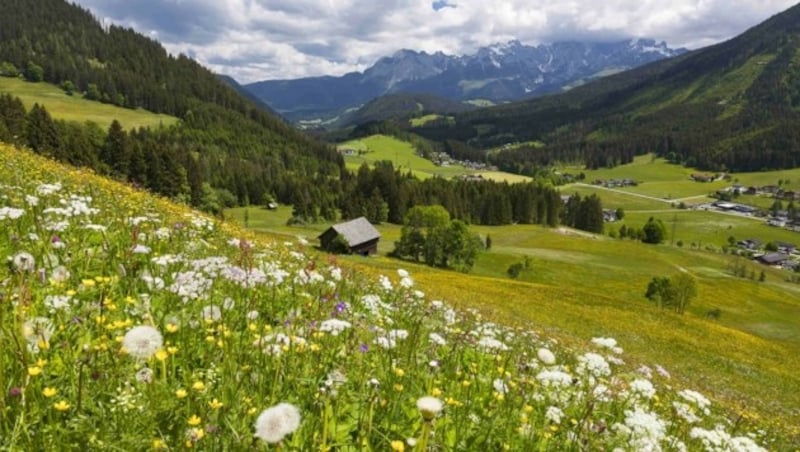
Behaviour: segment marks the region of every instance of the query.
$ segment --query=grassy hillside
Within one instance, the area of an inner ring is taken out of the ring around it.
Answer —
[[[345,155],[345,161],[348,167],[355,170],[365,162],[369,163],[386,160],[392,161],[395,168],[399,168],[404,172],[410,170],[419,178],[427,178],[435,176],[447,178],[471,174],[479,174],[486,178],[499,181],[517,182],[532,180],[528,177],[497,171],[488,171],[472,170],[461,165],[443,166],[438,166],[431,161],[419,156],[411,144],[393,137],[384,135],[373,135],[368,137],[344,142],[337,147],[341,150],[346,148],[357,152],[352,155]]]
[[[0,182],[7,190],[1,209],[0,255],[11,260],[0,272],[9,290],[0,291],[0,340],[5,352],[0,355],[0,448],[13,450],[102,449],[234,449],[275,446],[288,449],[401,450],[410,442],[422,450],[541,450],[685,445],[690,450],[701,448],[707,435],[722,435],[726,445],[761,443],[781,450],[793,444],[797,420],[790,413],[776,422],[787,406],[796,406],[796,363],[790,360],[792,342],[780,343],[690,315],[679,317],[653,312],[634,300],[622,303],[602,293],[586,294],[580,289],[409,267],[411,276],[389,259],[337,259],[317,254],[300,243],[257,236],[82,171],[74,171],[3,145],[0,149]],[[742,418],[693,390],[708,386],[723,402],[737,399]],[[465,312],[433,299],[481,310]],[[754,421],[765,403],[771,416]],[[749,392],[754,381],[762,383],[761,392]],[[617,330],[624,342],[607,337]],[[757,393],[762,405],[749,404]],[[642,419],[655,428],[642,430]]]
[[[18,78],[0,77],[0,93],[7,93],[20,98],[28,110],[36,103],[44,106],[54,118],[63,120],[80,122],[91,121],[96,123],[106,130],[115,118],[127,129],[132,129],[142,127],[157,127],[161,125],[168,126],[177,122],[177,118],[164,114],[157,114],[141,109],[128,109],[83,99],[79,93],[69,96],[61,89],[53,85],[45,83],[30,83]]]
[[[766,282],[732,277],[729,268],[735,260],[733,256],[689,248],[690,237],[721,246],[730,234],[788,240],[793,238],[752,220],[707,213],[679,211],[678,234],[688,244],[683,248],[667,245],[653,246],[563,229],[555,230],[532,226],[472,227],[478,232],[492,237],[492,249],[480,256],[470,276],[409,265],[383,257],[370,259],[350,258],[345,259],[370,268],[390,269],[400,264],[415,271],[417,281],[426,293],[490,313],[495,318],[539,327],[567,342],[594,335],[624,336],[629,359],[635,364],[659,364],[675,372],[674,378],[713,394],[728,408],[748,418],[757,417],[779,427],[786,435],[798,435],[794,428],[800,414],[794,409],[800,402],[792,389],[800,382],[795,357],[800,350],[800,286],[785,282],[786,273],[747,262],[749,272],[766,271]],[[686,270],[699,281],[699,295],[683,317],[658,311],[643,296],[652,276],[674,274]],[[328,225],[285,227],[291,208],[270,211],[248,207],[249,228],[292,236],[303,236],[313,241]],[[399,226],[381,224],[382,239],[379,250],[382,255],[391,251],[400,234]],[[508,279],[506,268],[527,258],[530,266],[517,280]],[[228,218],[243,224],[244,208],[228,211]],[[631,210],[631,224],[645,221],[648,213]],[[722,316],[716,320],[706,318],[706,313],[719,308]]]

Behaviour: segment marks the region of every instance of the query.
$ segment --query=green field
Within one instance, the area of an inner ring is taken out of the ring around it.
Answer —
[[[682,210],[676,208],[681,202],[691,207],[716,201],[709,194],[737,183],[747,186],[777,185],[779,180],[786,189],[800,189],[800,169],[765,172],[741,173],[731,174],[731,180],[702,183],[689,180],[689,175],[698,171],[668,163],[662,159],[656,159],[651,156],[640,156],[635,158],[633,163],[609,169],[585,170],[575,167],[561,170],[573,174],[585,173],[585,182],[589,183],[597,179],[617,179],[630,178],[639,181],[639,186],[609,189],[584,183],[577,183],[560,187],[563,194],[579,193],[583,196],[597,194],[601,199],[605,208],[623,208],[626,213],[624,221],[606,225],[606,231],[617,230],[624,224],[630,227],[641,228],[650,217],[663,221],[667,226],[671,244],[681,240],[687,247],[693,244],[720,248],[727,244],[727,239],[732,236],[738,240],[756,238],[765,243],[772,241],[781,241],[800,244],[800,234],[785,229],[768,226],[764,218],[748,217],[703,210]],[[774,201],[772,197],[742,195],[734,201],[768,210]],[[670,236],[674,229],[675,237]]]
[[[410,170],[419,178],[428,178],[436,176],[447,178],[470,174],[480,174],[489,179],[508,182],[529,181],[529,177],[496,171],[475,171],[460,165],[442,166],[437,166],[433,162],[418,155],[413,146],[409,143],[390,136],[380,135],[374,135],[364,138],[345,142],[338,145],[338,149],[351,149],[359,152],[354,155],[345,155],[345,162],[348,168],[356,169],[364,163],[373,163],[379,161],[392,161],[395,167],[403,172]]]
[[[668,163],[666,160],[649,155],[636,156],[632,163],[607,169],[589,170],[578,167],[564,167],[559,169],[563,172],[568,172],[576,175],[581,173],[585,174],[585,182],[590,183],[597,179],[633,179],[639,182],[639,186],[619,188],[619,190],[646,195],[667,200],[679,200],[693,197],[704,196],[737,183],[747,186],[777,185],[779,180],[784,182],[783,186],[789,189],[800,190],[800,168],[788,170],[742,173],[731,173],[731,181],[718,181],[707,183],[696,182],[690,179],[691,174],[703,171]]]
[[[106,129],[115,118],[127,129],[143,127],[157,127],[161,125],[167,126],[175,123],[179,120],[173,116],[152,113],[141,109],[132,110],[98,102],[83,99],[79,92],[70,97],[61,89],[53,85],[45,83],[32,83],[16,78],[0,77],[0,92],[5,92],[20,98],[28,110],[36,103],[43,105],[54,118],[63,120],[80,122],[91,121]]]
[[[432,121],[442,118],[444,116],[437,114],[429,114],[421,117],[415,118],[410,119],[409,122],[412,127],[419,127],[424,125]],[[454,123],[454,120],[452,116],[445,117],[449,123]]]

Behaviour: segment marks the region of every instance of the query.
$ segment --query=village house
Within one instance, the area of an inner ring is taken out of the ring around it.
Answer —
[[[697,182],[711,182],[715,180],[716,178],[717,177],[711,174],[701,173],[694,173],[689,177],[693,180]]]
[[[771,266],[780,266],[784,264],[790,260],[789,254],[781,253],[770,253],[757,257],[756,260],[760,263]]]
[[[752,251],[756,251],[762,247],[762,242],[757,239],[746,239],[738,242],[738,245],[742,248]]]
[[[350,253],[366,256],[373,254],[377,254],[378,248],[377,248],[381,235],[365,217],[360,217],[353,220],[331,226],[318,237],[322,249],[330,249],[331,245],[336,237],[340,235],[345,239],[348,244]]]
[[[791,254],[795,252],[797,250],[797,246],[795,244],[784,242],[779,242],[776,242],[776,244],[778,252],[787,254]]]

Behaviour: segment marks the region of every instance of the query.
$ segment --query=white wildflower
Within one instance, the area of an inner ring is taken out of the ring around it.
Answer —
[[[537,374],[536,378],[544,387],[565,387],[571,385],[573,377],[571,375],[559,370],[546,370]]]
[[[403,340],[409,337],[409,333],[407,330],[401,329],[396,329],[388,332],[388,336],[390,339],[397,340]]]
[[[396,346],[396,341],[393,339],[381,336],[375,339],[374,343],[384,349],[394,349]]]
[[[414,283],[412,279],[409,277],[405,277],[400,279],[400,286],[407,289],[413,287]]]
[[[65,295],[49,295],[45,297],[44,302],[45,306],[52,310],[56,310],[68,308],[71,300],[71,296]]]
[[[550,422],[554,424],[560,424],[562,419],[564,415],[563,411],[559,408],[555,406],[549,406],[545,413],[545,419]]]
[[[610,349],[614,349],[617,345],[617,341],[612,338],[596,337],[591,340],[593,344]]]
[[[589,352],[578,357],[578,363],[577,372],[595,377],[602,377],[610,375],[611,371],[609,364],[601,355]]]
[[[493,381],[492,385],[495,391],[501,394],[504,394],[508,392],[508,387],[504,380],[503,380],[499,378]]]
[[[630,383],[630,390],[635,394],[645,399],[652,399],[656,392],[654,387],[650,381],[645,379],[637,379]]]
[[[487,352],[500,351],[506,351],[509,349],[507,345],[500,341],[492,337],[485,336],[480,339],[477,344],[479,348],[480,348]]]
[[[352,327],[351,323],[347,321],[333,318],[334,319],[328,319],[322,322],[321,323],[319,329],[324,332],[329,332],[333,336],[337,336],[343,331]]]
[[[0,220],[10,219],[14,220],[19,218],[25,213],[24,210],[15,208],[7,207],[0,207]]]
[[[432,343],[437,345],[442,346],[446,345],[446,340],[440,335],[434,332],[433,332],[429,334],[429,339]]]
[[[695,405],[699,409],[706,415],[711,414],[709,409],[711,402],[707,398],[698,392],[689,389],[685,389],[678,392],[678,395],[689,402]]]
[[[134,254],[148,254],[151,252],[151,248],[145,245],[139,244],[137,244],[133,247],[132,252]]]
[[[690,424],[699,422],[702,419],[696,415],[693,408],[687,404],[679,401],[674,401],[672,405],[677,416],[683,419]]]

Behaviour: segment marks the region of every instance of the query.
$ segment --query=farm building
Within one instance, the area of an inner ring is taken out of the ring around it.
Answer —
[[[789,261],[789,255],[782,253],[772,253],[759,256],[756,260],[763,264],[767,265],[774,266],[782,265]]]
[[[320,241],[320,246],[324,249],[330,249],[335,238],[340,235],[345,239],[349,247],[351,253],[364,255],[377,254],[377,246],[380,238],[380,234],[368,220],[364,216],[359,218],[331,226],[318,237]]]

